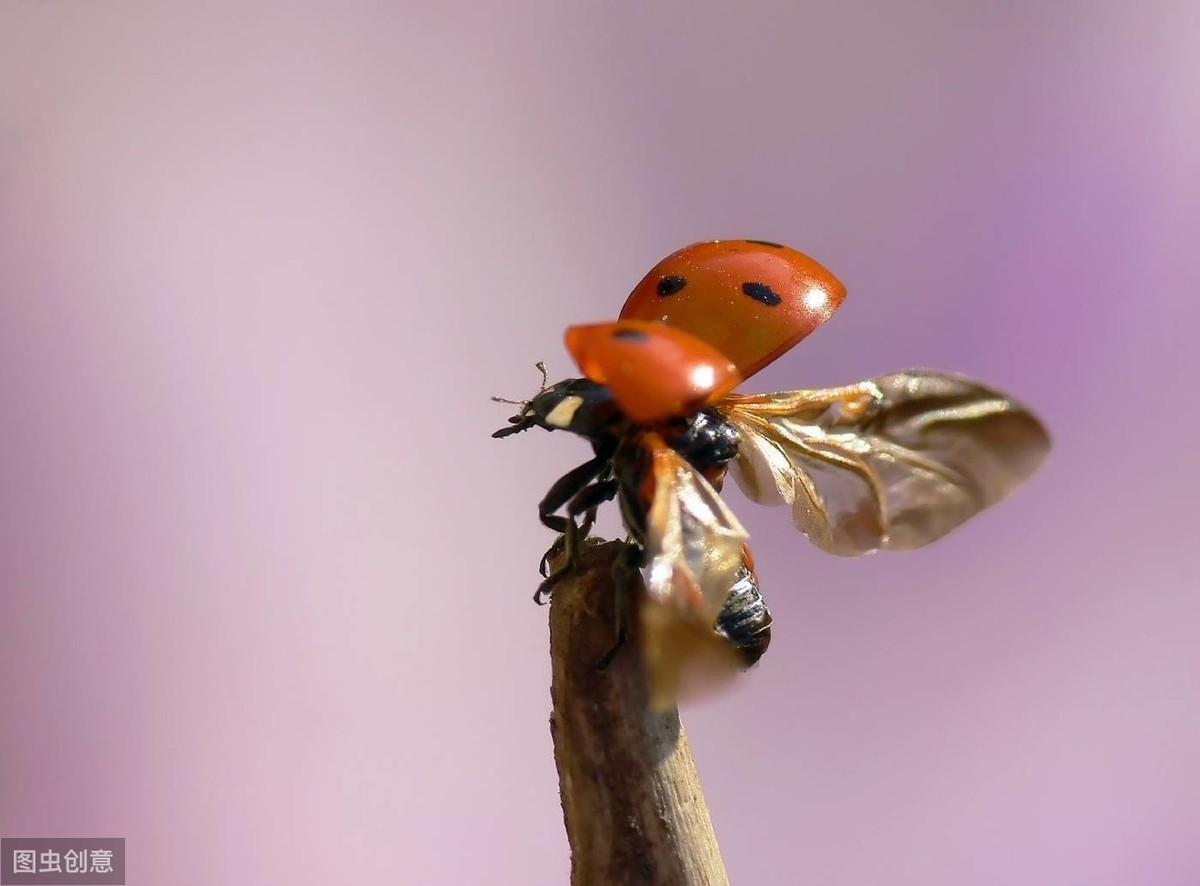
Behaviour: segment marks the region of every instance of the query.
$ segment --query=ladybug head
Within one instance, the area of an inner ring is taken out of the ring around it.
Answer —
[[[606,387],[587,379],[568,379],[547,387],[544,383],[540,391],[530,401],[517,401],[524,408],[509,419],[509,425],[493,433],[492,437],[501,438],[538,426],[548,430],[565,430],[595,440],[621,418],[611,393]]]

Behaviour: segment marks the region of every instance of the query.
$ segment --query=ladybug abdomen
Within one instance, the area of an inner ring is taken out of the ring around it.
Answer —
[[[716,622],[716,630],[733,644],[741,655],[747,669],[759,660],[770,644],[772,617],[760,592],[756,574],[744,564],[739,570]]]

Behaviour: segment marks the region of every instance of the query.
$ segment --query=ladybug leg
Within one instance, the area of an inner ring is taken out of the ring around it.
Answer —
[[[641,546],[633,542],[628,542],[622,555],[613,562],[612,572],[616,598],[614,602],[614,643],[610,648],[594,665],[596,670],[603,671],[609,666],[628,638],[628,627],[629,607],[635,591],[634,582],[641,582],[639,571],[642,564],[643,552]]]
[[[559,537],[544,554],[539,565],[539,571],[544,577],[548,575],[550,562],[558,557],[566,543],[567,533],[575,529],[573,515],[563,516],[555,513],[570,503],[609,469],[609,458],[598,456],[571,470],[557,481],[539,504],[539,518],[542,524],[558,533]],[[587,527],[590,531],[590,520]]]
[[[581,541],[588,537],[595,522],[597,511],[597,507],[592,507],[582,512],[583,519],[574,528],[570,528],[570,519],[564,525],[563,531],[542,556],[539,566],[539,572],[544,578],[550,576],[550,564],[562,555],[566,546],[568,533],[572,533]],[[568,563],[572,568],[575,564],[574,553],[568,557]],[[569,511],[569,518],[580,516],[578,512],[573,513]]]
[[[568,505],[568,517],[563,519],[563,528],[560,535],[542,556],[539,566],[539,572],[544,577],[548,577],[550,573],[550,564],[561,556],[565,548],[568,531],[575,531],[581,541],[588,537],[596,519],[597,510],[596,506],[589,507],[585,510],[573,508],[573,503],[586,493],[595,488],[599,484],[592,484],[572,500],[572,504]],[[572,530],[569,527],[574,518],[582,514],[583,520]],[[600,499],[597,504],[601,502],[607,499]],[[573,557],[570,562],[574,565]]]
[[[575,542],[586,540],[595,522],[599,505],[614,498],[619,490],[617,482],[613,477],[595,482],[578,493],[567,505],[567,518],[572,521],[577,517],[583,516],[574,531]],[[542,576],[548,576],[549,564],[560,556],[566,544],[567,532],[565,531],[542,558],[540,569]],[[568,562],[571,567],[577,566],[575,558],[577,547],[570,552]]]
[[[573,498],[568,505],[567,512],[570,517],[582,515],[584,520],[579,524],[580,540],[585,539],[594,523],[599,505],[611,500],[617,495],[619,487],[617,481],[612,477],[605,479],[599,480],[584,489]]]
[[[550,572],[550,564],[561,556],[564,545],[565,533],[560,535],[546,551],[543,555],[539,564],[539,573],[545,578],[549,576]]]
[[[567,532],[568,518],[555,514],[610,468],[610,459],[606,456],[597,456],[573,469],[556,481],[539,504],[539,520],[546,526],[559,533]]]
[[[552,594],[555,586],[574,570],[576,561],[579,526],[573,520],[567,519],[564,532],[543,557],[543,564],[547,564],[552,559],[556,558],[560,553],[565,552],[565,562],[556,570],[548,575],[539,585],[533,597],[535,604],[544,605]]]
[[[579,522],[579,532],[581,539],[585,539],[589,537],[597,516],[598,507],[593,506],[585,511],[582,515],[583,519]]]
[[[580,543],[586,539],[594,522],[595,514],[599,505],[615,497],[619,487],[615,479],[607,478],[593,483],[578,492],[567,504],[566,528],[560,538],[543,557],[543,567],[565,551],[565,561],[561,567],[543,581],[535,593],[534,600],[541,605],[552,592],[554,586],[577,567],[577,558]],[[583,523],[575,523],[578,516],[583,516]]]
[[[580,498],[595,481],[609,472],[611,465],[609,456],[601,454],[574,468],[554,483],[539,505],[539,519],[543,524],[561,535],[544,555],[538,568],[543,576],[547,576],[550,561],[557,558],[566,543],[566,536],[576,528],[574,518],[606,499],[600,498],[593,504],[576,504],[576,500]],[[589,531],[595,516],[589,516],[585,521]],[[555,513],[565,507],[568,512],[566,516]]]

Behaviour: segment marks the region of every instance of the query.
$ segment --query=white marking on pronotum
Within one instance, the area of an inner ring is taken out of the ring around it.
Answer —
[[[567,428],[571,423],[577,411],[584,401],[582,397],[577,395],[571,395],[560,401],[546,416],[546,423],[558,428]]]

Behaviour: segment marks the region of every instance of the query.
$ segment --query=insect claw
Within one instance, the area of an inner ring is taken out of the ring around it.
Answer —
[[[539,606],[547,604],[553,593],[554,587],[566,577],[567,573],[571,571],[571,566],[568,564],[546,578],[539,586],[533,596],[533,601]]]
[[[550,564],[562,554],[566,544],[565,539],[565,535],[560,535],[544,554],[539,565],[539,572],[544,577],[549,577],[550,573]]]

